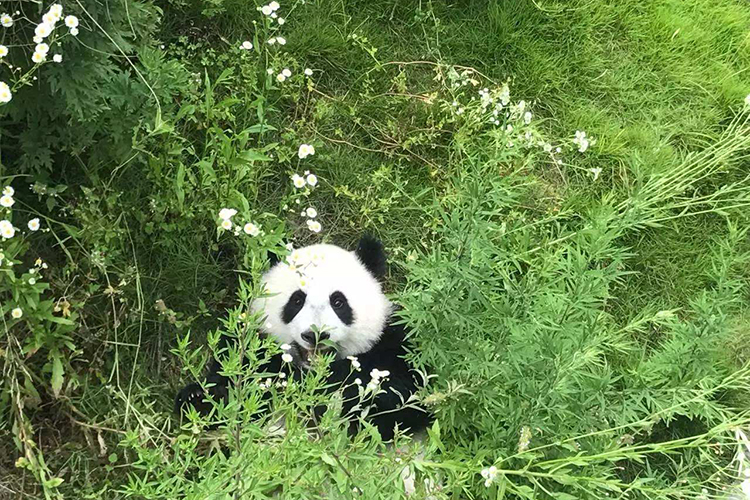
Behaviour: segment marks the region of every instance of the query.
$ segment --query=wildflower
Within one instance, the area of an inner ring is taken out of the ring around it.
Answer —
[[[28,284],[32,286],[36,284],[36,280],[35,278],[31,278],[28,280]]]
[[[283,82],[285,81],[287,77],[282,73],[279,73],[276,78],[278,82]]]
[[[219,213],[219,217],[224,220],[228,220],[232,217],[237,214],[237,210],[228,208],[222,208]]]
[[[0,16],[0,24],[4,27],[10,27],[12,26],[14,22],[11,16],[5,13],[1,15]]]
[[[60,18],[62,14],[63,8],[61,4],[55,4],[51,5],[48,11],[50,13],[54,15],[59,19]]]
[[[308,68],[307,67],[304,71],[304,74],[308,76],[312,76],[313,74],[313,73],[312,69]]]
[[[48,37],[51,33],[53,28],[52,26],[46,23],[40,23],[35,29],[35,35],[38,37],[44,38]]]
[[[253,44],[249,41],[244,41],[241,46],[241,49],[246,50],[252,50],[253,48]]]
[[[259,227],[255,224],[250,222],[248,222],[244,227],[243,229],[245,233],[249,235],[254,237],[259,235],[260,231]]]
[[[79,28],[71,28],[69,32],[72,36],[77,36],[79,32],[78,29]]]
[[[315,233],[319,233],[320,232],[322,228],[321,224],[317,221],[312,220],[308,220],[307,223],[309,230]]]
[[[227,219],[223,219],[221,223],[221,227],[226,230],[230,230],[232,228],[232,224],[231,220]]]
[[[272,68],[268,68],[267,70],[267,74],[270,75],[271,75],[275,72],[274,71]]]
[[[360,385],[362,384],[362,380],[359,378],[355,378],[354,382],[356,385]]]
[[[274,45],[276,42],[277,41],[275,37],[272,37],[266,42],[270,45]]]
[[[293,244],[291,243],[287,243],[285,246],[285,248],[288,250],[286,251],[292,252],[293,250]]]
[[[311,218],[315,218],[317,215],[317,210],[312,207],[308,207],[305,212],[308,217]]]
[[[264,15],[269,16],[271,15],[273,11],[270,5],[266,5],[261,8],[261,11]]]
[[[374,381],[370,381],[366,386],[368,391],[374,392],[377,388],[378,383]]]
[[[278,377],[282,379],[286,378],[286,373],[282,372],[281,371],[278,375]]]
[[[347,356],[347,360],[348,359],[351,361],[352,367],[356,369],[356,370],[360,370],[361,368],[361,364],[356,356]]]
[[[53,26],[59,19],[60,18],[52,13],[48,12],[48,13],[44,14],[42,18],[43,22]]]
[[[65,25],[69,28],[77,28],[79,24],[78,18],[76,16],[70,15],[65,17]]]
[[[588,148],[590,144],[589,138],[586,137],[586,133],[583,131],[578,131],[578,129],[575,133],[575,137],[573,141],[574,144],[578,145],[579,149],[578,149],[581,153],[585,152]]]
[[[277,14],[274,12],[273,12],[270,17],[273,19],[276,19],[277,18]]]
[[[12,98],[12,92],[11,94],[10,88],[7,84],[1,81],[0,82],[0,102],[6,103],[10,101]]]
[[[44,62],[46,59],[46,54],[39,52],[34,52],[32,55],[32,60],[33,62],[38,64]]]
[[[295,173],[292,177],[292,181],[296,189],[297,188],[303,188],[305,185],[305,179],[299,175]]]
[[[54,54],[56,55],[53,55],[53,61],[56,63],[61,63],[63,58],[62,59],[62,55],[58,54]]]
[[[37,259],[34,264],[34,265],[38,267],[42,265],[43,262],[41,258],[37,258]]]
[[[273,1],[271,2],[270,2],[269,6],[273,12],[279,9],[280,8],[280,4],[278,2],[274,1]]]
[[[495,480],[497,476],[498,472],[497,468],[495,466],[491,466],[491,467],[483,469],[481,472],[482,477],[485,479],[485,487],[489,487]]]
[[[8,52],[9,52],[7,47],[3,45],[0,45],[0,58],[7,56]]]
[[[19,319],[22,317],[23,313],[22,309],[18,307],[16,307],[11,311],[11,315],[13,319]]]
[[[15,202],[15,201],[12,196],[8,195],[3,195],[5,196],[0,197],[0,203],[3,207],[10,208]]]
[[[518,444],[518,453],[522,453],[528,449],[532,435],[531,430],[528,426],[523,426],[520,432],[520,436]]]
[[[316,176],[313,174],[309,174],[306,179],[308,184],[313,187],[316,186],[318,181]]]
[[[28,225],[29,230],[33,231],[37,231],[40,227],[40,223],[39,218],[36,218],[29,220],[27,225]]]
[[[594,181],[598,180],[598,178],[602,170],[602,169],[598,167],[596,168],[592,168],[588,170],[594,175]]]
[[[45,43],[38,43],[35,48],[35,52],[37,52],[41,53],[45,55],[49,52],[49,45]]]
[[[525,124],[529,125],[532,119],[532,113],[528,111],[524,113],[524,120]]]
[[[283,37],[280,36],[276,38],[277,43],[279,43],[279,45],[285,45],[286,43],[286,39]]]
[[[43,42],[43,38],[39,36],[34,36],[32,39],[34,43],[41,43]]]
[[[280,25],[284,25],[285,21],[285,19],[280,17],[277,19],[277,23]]]
[[[15,192],[14,188],[11,186],[5,186],[3,189],[2,194],[8,196],[13,196]]]
[[[315,151],[314,146],[306,144],[299,145],[298,156],[301,160],[302,159],[306,158],[307,156],[314,155]]]
[[[293,359],[291,355],[287,353],[284,353],[282,356],[282,360],[287,363],[291,363]]]
[[[291,350],[291,345],[285,343],[280,346],[280,349],[284,351],[288,351]]]
[[[291,71],[287,68],[285,68],[282,70],[282,74],[286,77],[291,77]]]
[[[0,235],[4,239],[8,239],[12,238],[15,234],[15,229],[11,223],[7,220],[0,220]]]

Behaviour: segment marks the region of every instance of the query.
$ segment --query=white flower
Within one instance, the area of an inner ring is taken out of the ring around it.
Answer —
[[[293,357],[289,354],[288,353],[284,353],[282,356],[282,360],[287,363],[291,363],[293,361]]]
[[[272,1],[268,6],[270,7],[272,11],[275,11],[279,9],[280,8],[280,4],[278,2],[274,1]]]
[[[307,223],[309,230],[315,233],[319,233],[320,232],[322,228],[321,224],[317,221],[309,219]]]
[[[40,227],[40,223],[39,218],[35,218],[28,221],[28,226],[29,230],[33,231],[37,231]]]
[[[596,168],[592,168],[588,170],[594,175],[594,179],[592,180],[596,181],[602,171],[602,169],[598,167]]]
[[[241,46],[241,49],[246,50],[252,50],[253,48],[253,44],[249,41],[244,41]]]
[[[245,233],[249,235],[254,237],[259,235],[260,231],[259,227],[253,223],[249,222],[245,224],[243,229]]]
[[[36,284],[36,280],[35,278],[31,278],[28,280],[28,284],[32,286]]]
[[[267,70],[267,74],[270,75],[271,75],[275,72],[274,71],[272,68],[268,68]]]
[[[34,43],[42,43],[44,39],[42,37],[38,36],[34,36],[32,39]]]
[[[8,52],[9,52],[7,47],[3,45],[0,45],[0,58],[7,56]]]
[[[309,174],[306,179],[308,184],[313,187],[316,186],[317,182],[318,182],[317,177],[313,174]]]
[[[314,146],[306,144],[302,144],[299,146],[298,155],[299,159],[303,159],[308,156],[316,154],[315,153],[315,151]]]
[[[49,45],[45,43],[38,43],[35,48],[35,52],[37,52],[41,53],[45,55],[49,52]]]
[[[2,194],[8,196],[13,196],[15,192],[14,188],[11,186],[5,186],[3,189]]]
[[[347,360],[348,358],[350,360],[352,365],[356,370],[360,370],[361,366],[361,365],[356,356],[347,356]]]
[[[45,61],[46,59],[46,54],[38,52],[34,52],[32,55],[32,61],[35,63],[41,63]]]
[[[292,73],[291,72],[288,68],[284,68],[281,73],[286,77],[291,77]]]
[[[0,24],[4,27],[10,27],[12,26],[14,22],[11,16],[5,13],[1,15],[0,16]]]
[[[287,77],[282,73],[279,73],[276,78],[278,82],[283,82],[285,81]]]
[[[525,124],[529,125],[532,119],[532,113],[528,111],[524,113],[524,120]]]
[[[63,10],[63,8],[61,4],[54,4],[52,5],[51,5],[48,11],[48,12],[53,14],[54,15],[59,19],[61,17]]]
[[[12,98],[12,94],[9,86],[5,83],[0,81],[0,102],[6,103],[10,101]]]
[[[227,219],[223,219],[221,223],[221,227],[226,230],[230,230],[232,228],[232,224],[231,220]]]
[[[11,239],[15,234],[15,229],[11,223],[7,220],[0,220],[0,236],[5,239]]]
[[[66,16],[64,21],[66,26],[69,28],[77,28],[79,24],[78,18],[76,16],[71,15],[67,16]]]
[[[276,19],[277,18],[277,14],[274,12],[273,12],[270,17],[273,19]]]
[[[288,351],[291,349],[291,345],[285,343],[280,346],[280,349],[284,351]]]
[[[586,133],[582,131],[576,131],[574,140],[573,138],[573,143],[579,146],[579,152],[583,153],[589,148],[590,142],[589,138],[586,137]]]
[[[219,214],[219,218],[223,219],[224,220],[228,220],[232,218],[233,216],[237,214],[237,210],[228,208],[224,208],[220,210]]]
[[[279,44],[280,45],[285,45],[286,43],[286,39],[283,37],[280,36],[276,38],[276,40]]]
[[[355,378],[354,382],[356,385],[360,385],[362,384],[362,380],[359,378]]]
[[[280,17],[277,20],[278,24],[280,25],[284,25],[285,21],[285,19]]]
[[[56,63],[61,63],[63,59],[62,55],[60,54],[57,54],[53,55],[53,61]]]
[[[10,208],[15,202],[15,201],[12,196],[8,195],[3,195],[0,199],[0,203],[3,207]]]
[[[42,17],[43,22],[48,24],[52,26],[59,20],[59,17],[52,13],[48,12]]]
[[[270,16],[273,11],[273,10],[270,5],[266,5],[261,8],[261,11],[264,15],[269,16]]]
[[[272,45],[276,43],[276,38],[274,37],[275,38],[271,38],[266,42],[270,45]]]
[[[11,315],[13,319],[19,319],[23,316],[23,312],[21,308],[17,307],[11,311]]]
[[[317,215],[317,210],[312,207],[310,207],[306,209],[305,214],[306,212],[307,217],[311,218],[315,218]]]
[[[71,28],[70,31],[69,31],[72,36],[77,36],[79,32],[78,28]]]
[[[495,480],[497,476],[498,472],[497,468],[495,466],[491,466],[491,467],[483,469],[481,472],[482,477],[485,479],[485,487],[489,487]]]
[[[295,173],[292,177],[292,181],[296,189],[297,188],[303,188],[305,185],[305,179],[299,175]]]
[[[51,33],[53,28],[52,26],[46,23],[40,23],[35,29],[35,35],[38,37],[44,38],[48,37]]]
[[[307,67],[304,71],[304,74],[308,76],[312,76],[313,74],[313,73],[312,69],[308,68]]]

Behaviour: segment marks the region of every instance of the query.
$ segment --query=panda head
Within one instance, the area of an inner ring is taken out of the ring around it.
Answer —
[[[355,251],[348,251],[335,245],[319,244],[295,250],[286,261],[275,264],[262,278],[265,295],[253,302],[252,309],[264,317],[261,331],[275,338],[278,342],[298,346],[300,352],[295,353],[304,365],[321,341],[330,341],[336,348],[338,358],[365,353],[378,341],[392,311],[392,305],[384,295],[380,281],[385,273],[386,258],[381,242],[369,237],[362,237]]]

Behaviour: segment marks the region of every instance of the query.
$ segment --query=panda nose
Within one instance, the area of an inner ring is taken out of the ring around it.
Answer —
[[[330,336],[329,332],[319,332],[317,340],[316,339],[316,334],[311,329],[301,334],[302,339],[309,344],[314,346],[321,341],[327,340]]]

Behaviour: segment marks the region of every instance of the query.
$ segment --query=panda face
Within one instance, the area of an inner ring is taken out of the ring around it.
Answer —
[[[320,340],[328,340],[335,344],[338,358],[365,353],[377,342],[391,313],[392,306],[383,293],[380,283],[368,270],[354,253],[333,245],[320,244],[294,251],[286,263],[279,263],[264,275],[263,282],[267,295],[254,301],[252,308],[254,312],[262,312],[265,317],[261,330],[283,343],[296,343],[309,354]]]

